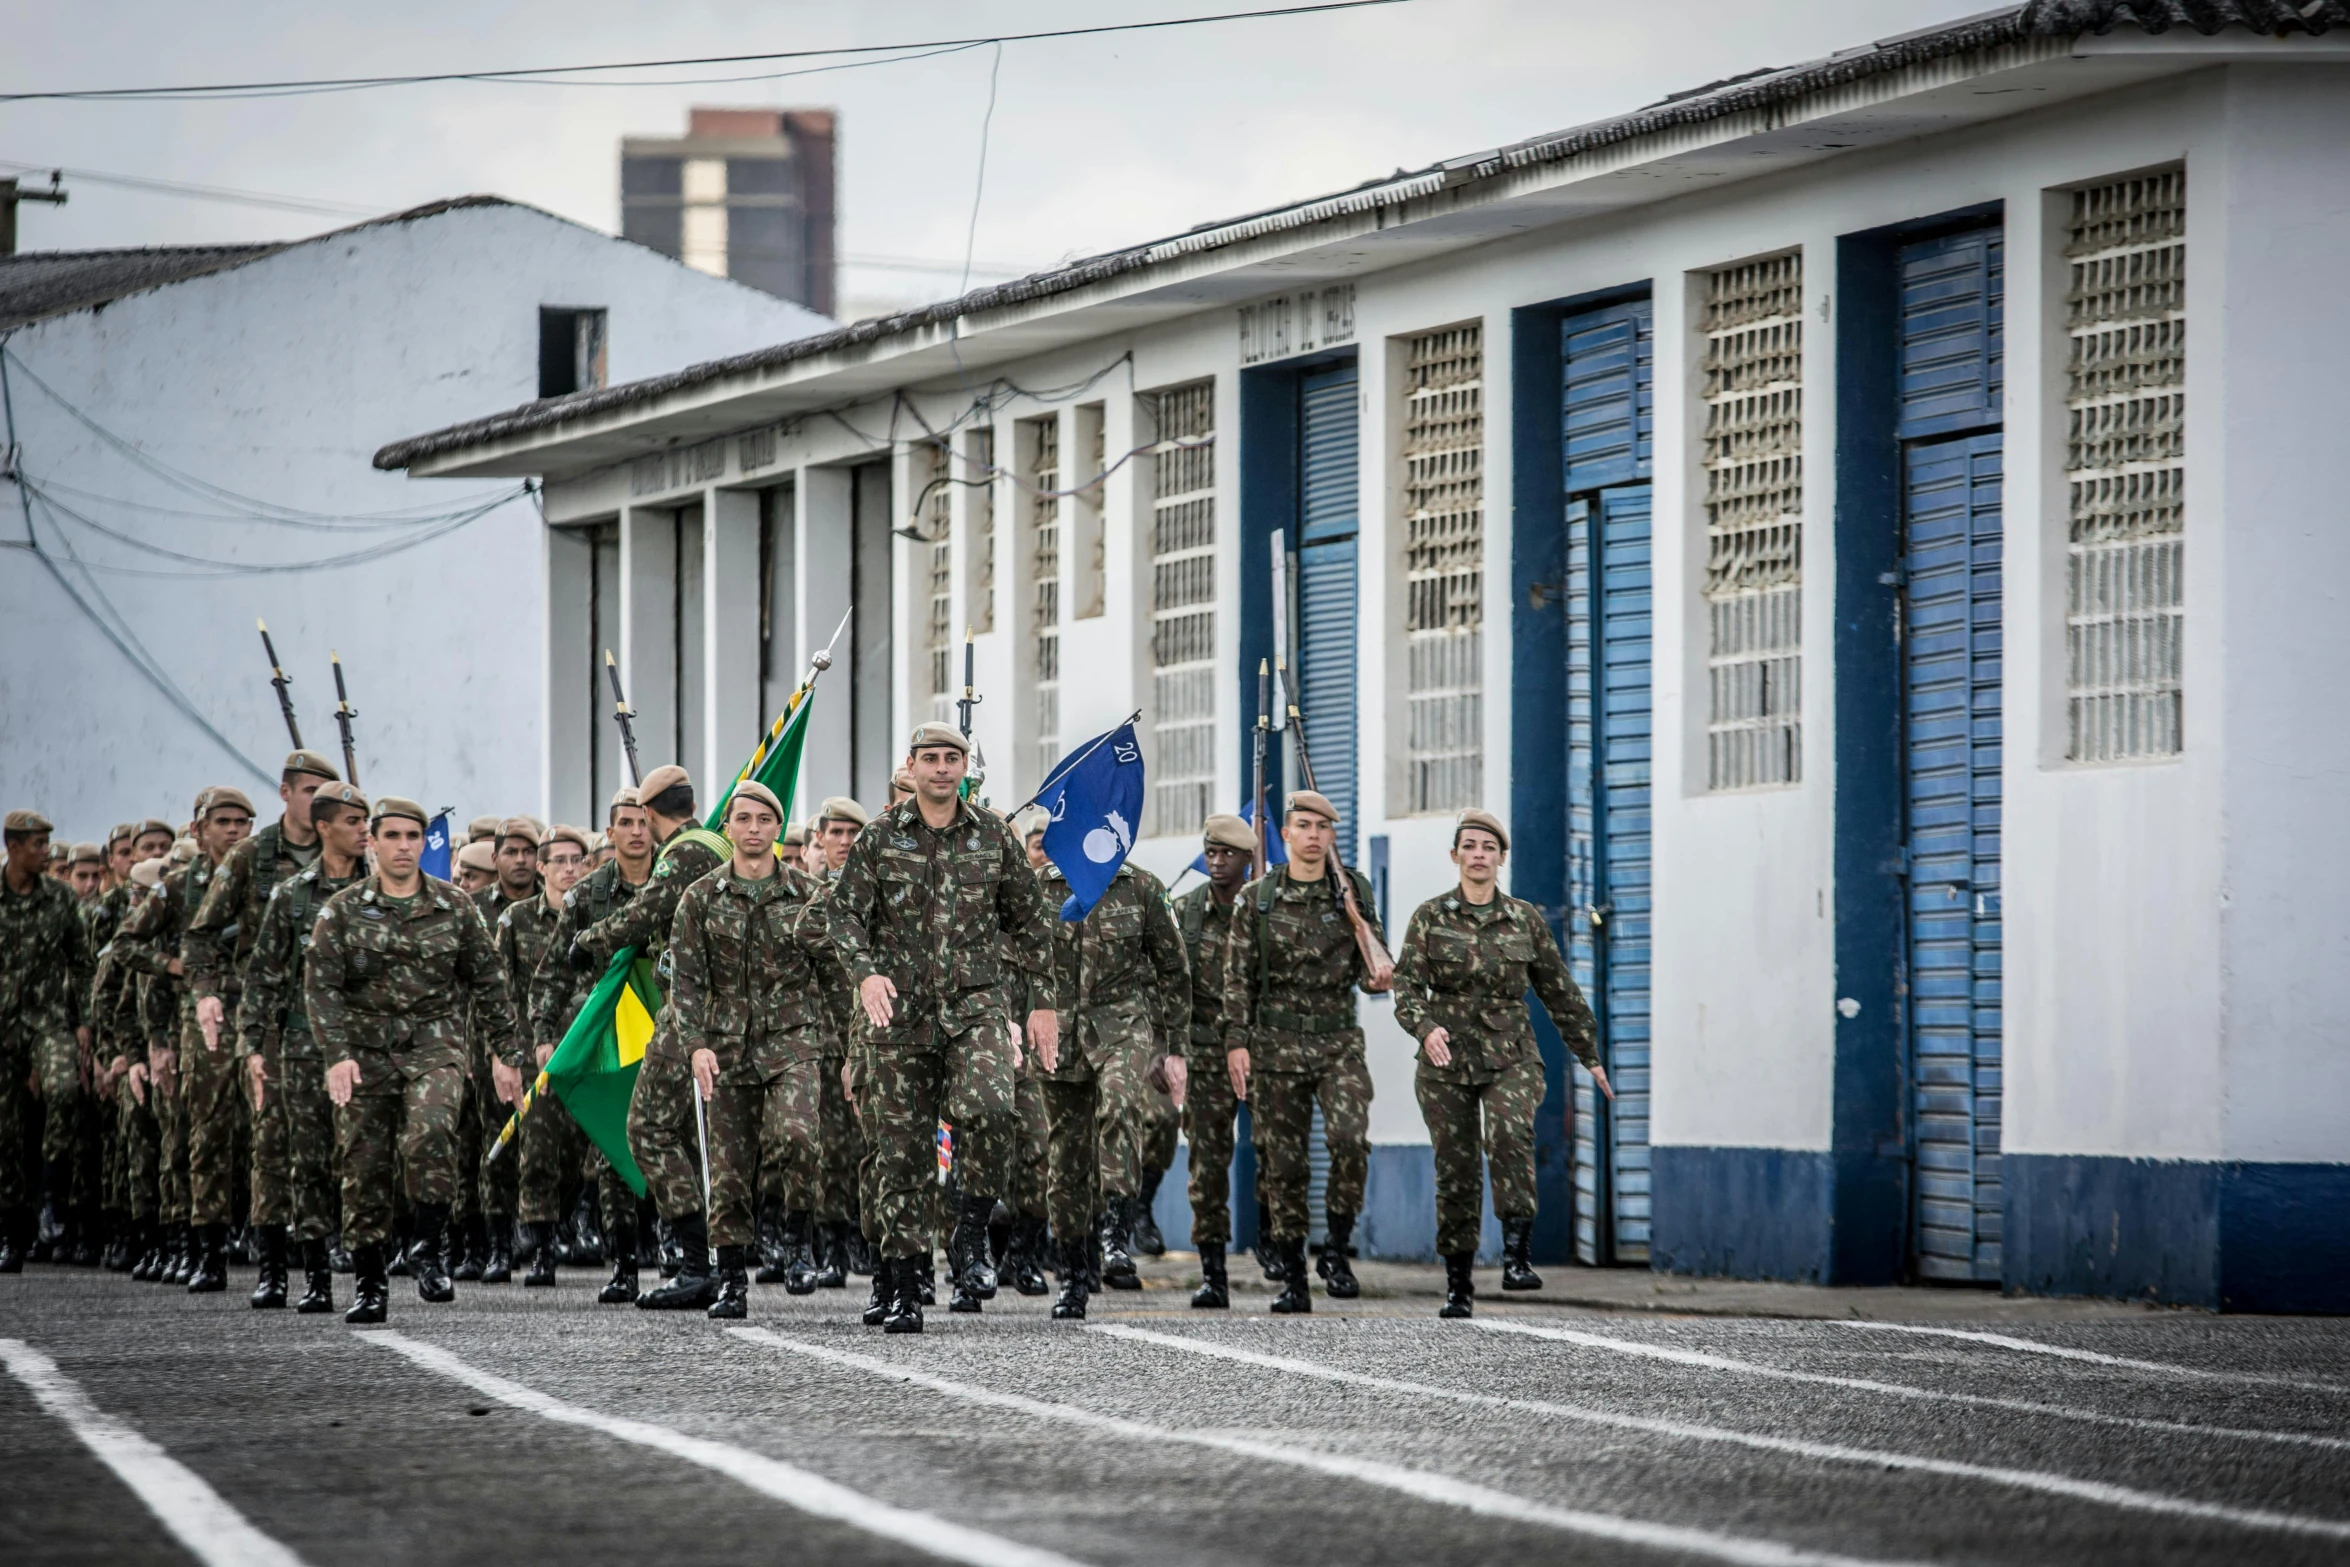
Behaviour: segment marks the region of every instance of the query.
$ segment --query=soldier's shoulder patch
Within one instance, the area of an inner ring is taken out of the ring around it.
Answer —
[[[663,879],[672,876],[675,870],[675,862],[664,858],[655,868],[654,875],[655,879]]]

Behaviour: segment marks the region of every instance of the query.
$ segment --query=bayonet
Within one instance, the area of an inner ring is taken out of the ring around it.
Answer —
[[[275,653],[272,639],[264,621],[257,619],[257,627],[273,672],[271,679],[294,749],[298,751],[305,748],[289,693],[291,682]]]
[[[346,780],[355,788],[359,786],[359,775],[356,763],[353,722],[357,712],[348,701],[344,675],[338,652],[330,649],[337,698],[336,721],[338,726],[345,765]]]
[[[632,727],[634,712],[625,699],[613,652],[606,648],[604,655],[605,666],[615,705],[615,719],[619,729],[629,770],[632,788],[641,783],[642,774]]]
[[[1395,963],[1360,907],[1348,870],[1341,861],[1335,868],[1341,900],[1367,971],[1364,989],[1376,993],[1391,989]],[[1302,782],[1307,790],[1316,790],[1305,726],[1285,669],[1283,673],[1283,695]]]

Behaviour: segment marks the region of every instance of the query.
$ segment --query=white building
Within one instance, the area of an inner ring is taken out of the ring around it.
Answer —
[[[831,325],[804,309],[523,205],[466,197],[292,243],[21,255],[0,259],[0,338],[9,392],[6,446],[23,484],[0,486],[0,783],[10,803],[38,804],[74,838],[95,838],[126,817],[184,818],[197,787],[223,781],[272,795],[287,743],[254,622],[265,618],[288,670],[306,743],[337,755],[329,650],[340,651],[351,684],[362,784],[470,813],[545,810],[547,741],[538,674],[547,609],[543,529],[535,503],[513,482],[413,485],[369,469],[366,458],[387,439],[482,407],[651,375]]]
[[[607,781],[588,630],[618,621],[634,692],[704,772],[730,766],[845,604],[859,608],[856,650],[823,699],[803,798],[848,787],[874,801],[907,727],[955,694],[961,628],[975,626],[992,797],[1016,804],[1060,748],[1143,708],[1156,798],[1142,861],[1170,876],[1193,855],[1200,812],[1244,798],[1259,659],[1274,653],[1272,541],[1294,562],[1291,638],[1323,785],[1354,817],[1341,837],[1379,885],[1390,929],[1447,884],[1450,815],[1475,800],[1513,821],[1512,888],[1550,910],[1595,997],[1623,1101],[1606,1113],[1553,1049],[1539,1243],[1553,1258],[1849,1283],[1924,1277],[2271,1310],[2350,1307],[2350,830],[2339,817],[2350,671],[2350,533],[2335,477],[2350,229],[2350,25],[2340,1],[2217,0],[2190,9],[2218,30],[2145,30],[2176,7],[2040,0],[1096,259],[909,315],[397,443],[377,463],[431,477],[545,476],[551,618],[544,669],[557,810]],[[1367,1250],[1424,1255],[1432,1241],[1430,1156],[1411,1092],[1411,1047],[1384,1002],[1364,1002],[1377,1094]]]

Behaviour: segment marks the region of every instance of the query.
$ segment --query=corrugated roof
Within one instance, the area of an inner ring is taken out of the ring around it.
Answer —
[[[2232,26],[2272,35],[2350,28],[2350,0],[2031,0],[1795,66],[1759,70],[1675,95],[1631,113],[1359,185],[1347,191],[1195,227],[1183,234],[1104,254],[930,305],[623,385],[533,403],[388,445],[373,458],[379,469],[401,469],[427,459],[647,403],[690,389],[1075,291],[1161,263],[1360,213],[1402,206],[1425,197],[1618,144],[1795,102],[1809,95],[1925,64],[2028,39],[2063,38],[2130,27],[2153,34],[2182,26],[2208,35]]]

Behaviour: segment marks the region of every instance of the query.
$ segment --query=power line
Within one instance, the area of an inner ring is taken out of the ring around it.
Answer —
[[[73,168],[0,160],[0,168],[35,173],[53,170],[69,178],[145,192],[331,216],[373,216],[388,209],[270,193]]]
[[[718,66],[897,52],[922,49],[943,50],[975,46],[1161,30],[1223,22],[1349,11],[1405,3],[1409,0],[1325,0],[1321,3],[1251,11],[1198,15],[1149,21],[881,45],[858,46],[486,71],[450,71],[397,76],[331,78],[167,86],[65,89],[0,94],[0,102],[51,101],[162,101],[248,94],[297,95],[455,82],[517,82],[529,78],[576,76],[599,71],[637,71],[694,66]]]

